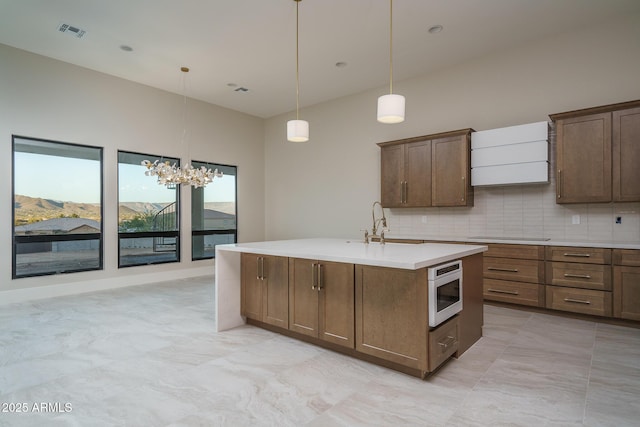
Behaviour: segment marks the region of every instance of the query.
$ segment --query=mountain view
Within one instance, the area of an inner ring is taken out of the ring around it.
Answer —
[[[64,217],[76,217],[100,220],[100,208],[99,204],[69,202],[38,198],[34,198],[16,194],[14,207],[15,211],[15,225],[17,226],[50,219]],[[119,219],[124,220],[131,219],[142,213],[157,212],[167,205],[167,203],[126,202],[120,204],[119,211]],[[209,202],[205,204],[205,208],[235,215],[235,202]]]

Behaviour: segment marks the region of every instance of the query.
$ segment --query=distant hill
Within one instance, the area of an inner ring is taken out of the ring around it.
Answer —
[[[99,204],[81,203],[72,202],[30,197],[22,195],[15,195],[15,225],[19,226],[49,219],[65,217],[71,217],[92,219],[98,221],[100,220],[100,209]],[[119,211],[120,217],[126,219],[132,218],[141,213],[153,212],[157,212],[169,203],[158,203],[128,202],[120,204]]]
[[[205,209],[208,209],[226,213],[232,215],[236,214],[236,202],[206,202],[205,205]]]
[[[98,204],[68,202],[37,198],[20,195],[16,195],[14,207],[15,209],[15,221],[16,225],[22,225],[53,218],[66,217],[73,217],[93,219],[99,221],[100,219],[100,208]]]

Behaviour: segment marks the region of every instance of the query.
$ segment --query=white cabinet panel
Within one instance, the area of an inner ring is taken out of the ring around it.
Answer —
[[[476,132],[472,133],[471,154],[471,165],[472,169],[471,182],[473,186],[501,185],[535,183],[548,183],[548,160],[549,150],[547,121],[529,124]]]

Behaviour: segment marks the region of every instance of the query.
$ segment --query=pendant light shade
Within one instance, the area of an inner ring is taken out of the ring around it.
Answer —
[[[304,120],[291,120],[287,122],[287,140],[291,142],[307,142],[309,139],[309,123]]]
[[[403,122],[405,118],[405,97],[398,94],[389,94],[378,97],[377,116],[377,120],[382,123],[393,124]]]
[[[292,0],[296,2],[296,119],[287,122],[287,140],[291,142],[307,142],[309,139],[309,124],[307,121],[299,119],[299,2],[302,0]]]
[[[389,73],[390,75],[389,94],[378,97],[377,114],[377,120],[382,123],[389,124],[393,124],[403,122],[405,119],[405,99],[403,95],[393,94],[393,0],[390,0],[390,31],[389,54]]]

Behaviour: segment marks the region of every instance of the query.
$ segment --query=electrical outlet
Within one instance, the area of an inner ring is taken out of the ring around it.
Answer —
[[[427,222],[427,217],[428,216],[425,215],[421,216],[421,222],[422,224],[426,224]]]
[[[572,218],[572,224],[575,225],[579,225],[581,221],[580,216],[581,215],[573,215]]]

